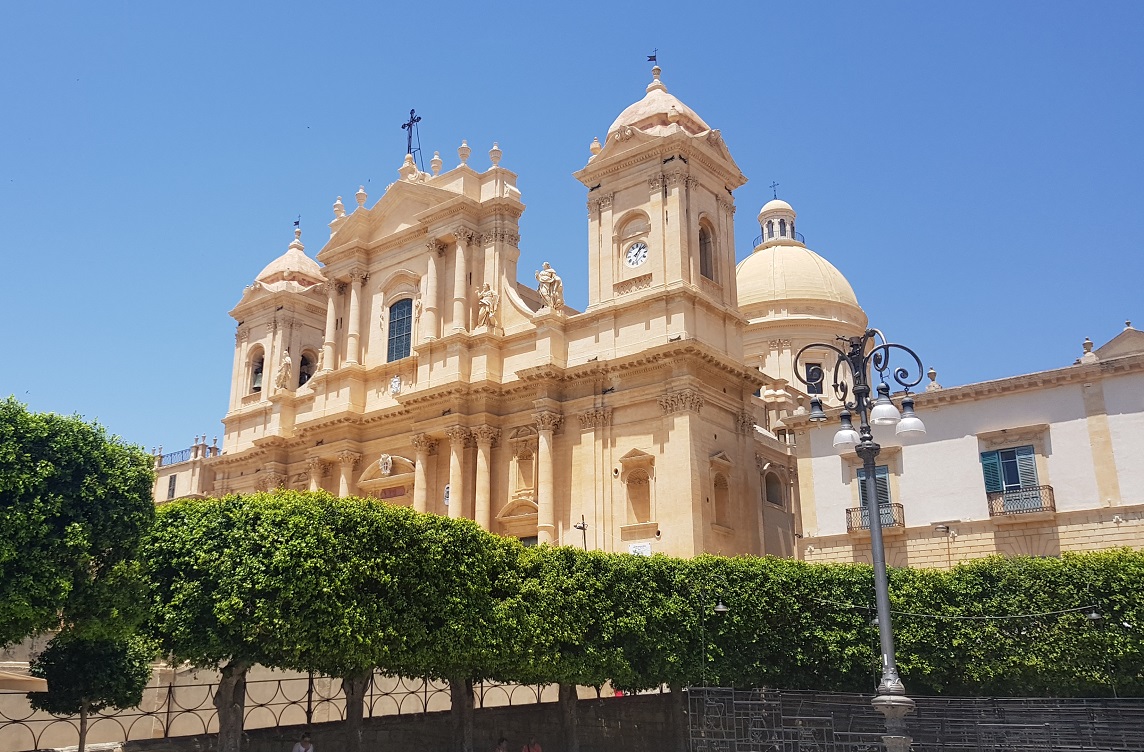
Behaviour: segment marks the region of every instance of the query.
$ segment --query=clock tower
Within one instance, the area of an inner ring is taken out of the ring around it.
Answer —
[[[717,129],[712,129],[695,112],[666,90],[657,65],[644,97],[624,110],[609,128],[604,143],[593,141],[589,163],[574,176],[588,188],[589,238],[589,311],[674,290],[692,292],[720,311],[737,311],[732,191],[746,182]]]

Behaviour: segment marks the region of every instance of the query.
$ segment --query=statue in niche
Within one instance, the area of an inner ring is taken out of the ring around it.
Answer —
[[[279,390],[289,389],[292,379],[292,361],[288,348],[284,353],[278,370],[276,376],[275,385]]]
[[[389,390],[392,396],[396,396],[400,394],[402,389],[402,384],[400,376],[396,374],[391,378]]]
[[[497,293],[491,289],[489,283],[485,283],[478,293],[479,312],[478,315],[478,326],[482,326],[493,328],[498,327],[497,318],[497,314],[499,302],[499,297]]]
[[[388,476],[391,474],[393,466],[393,460],[391,454],[382,454],[378,462],[379,470],[383,476]]]
[[[535,277],[538,283],[538,291],[546,307],[557,312],[563,311],[564,301],[562,280],[548,262],[544,262],[541,270],[535,272]]]

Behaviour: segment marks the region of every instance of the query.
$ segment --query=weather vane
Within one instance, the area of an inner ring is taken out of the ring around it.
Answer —
[[[657,58],[658,48],[653,48],[653,54],[647,57],[647,60],[650,62],[657,63]]]

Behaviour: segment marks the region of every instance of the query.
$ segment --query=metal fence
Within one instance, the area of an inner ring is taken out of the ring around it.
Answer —
[[[1105,700],[1021,698],[947,698],[919,697],[915,712],[907,718],[908,733],[913,737],[913,752],[1141,752],[1144,748],[1144,700]],[[691,752],[882,752],[883,717],[872,708],[869,695],[695,688],[689,691],[689,727]]]
[[[214,683],[175,683],[147,688],[139,708],[95,713],[89,720],[89,742],[121,742],[133,739],[162,738],[214,733],[218,730]],[[251,680],[246,683],[245,727],[249,729],[301,725],[344,720],[346,702],[339,679],[312,675],[288,678]],[[78,717],[57,717],[30,709],[22,693],[0,693],[0,752],[9,752],[75,745],[78,741]],[[451,708],[448,683],[375,674],[364,697],[365,717],[419,714]],[[556,701],[558,692],[555,685],[525,685],[479,682],[474,685],[475,707],[516,706]]]

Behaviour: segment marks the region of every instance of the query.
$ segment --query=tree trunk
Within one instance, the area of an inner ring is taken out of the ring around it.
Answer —
[[[79,731],[78,752],[85,752],[86,744],[86,740],[88,729],[88,719],[90,703],[86,700],[81,702],[80,713]]]
[[[362,742],[363,707],[366,692],[372,679],[372,672],[357,674],[342,677],[342,685],[346,700],[346,711],[345,715],[346,731],[346,745],[344,749],[348,752],[361,752]]]
[[[579,752],[578,725],[578,698],[576,685],[561,683],[559,687],[558,703],[560,712],[561,729],[564,737],[564,752]]]
[[[216,690],[214,701],[218,714],[218,743],[217,752],[240,752],[243,732],[246,677],[250,662],[231,660],[221,670],[222,676]]]
[[[453,745],[456,752],[473,752],[474,713],[473,702],[473,683],[471,679],[460,677],[452,677],[450,681],[451,712]]]
[[[682,684],[674,683],[669,685],[670,695],[669,724],[677,741],[675,747],[676,752],[687,752],[690,748],[690,735],[686,702]]]

